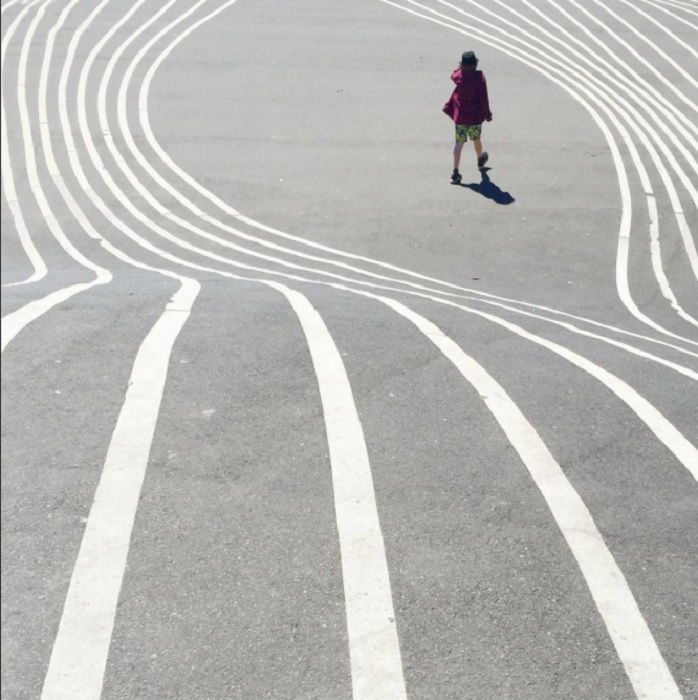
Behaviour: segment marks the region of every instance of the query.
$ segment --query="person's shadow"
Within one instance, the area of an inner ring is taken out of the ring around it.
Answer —
[[[496,184],[492,182],[487,174],[490,168],[485,167],[480,169],[481,179],[481,183],[460,183],[461,187],[468,188],[476,192],[500,205],[507,205],[513,203],[516,199],[508,192],[502,191]]]

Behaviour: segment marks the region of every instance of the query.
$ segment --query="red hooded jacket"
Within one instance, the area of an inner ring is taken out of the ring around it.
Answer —
[[[482,71],[477,70],[464,72],[459,68],[452,73],[451,78],[456,86],[448,102],[444,105],[443,110],[457,124],[476,125],[492,118],[489,106],[487,88],[485,77]]]

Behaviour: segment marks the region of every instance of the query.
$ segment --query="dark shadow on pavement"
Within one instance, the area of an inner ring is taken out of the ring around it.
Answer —
[[[461,183],[461,187],[468,188],[476,192],[500,205],[507,205],[513,203],[516,199],[509,193],[501,190],[496,184],[492,182],[487,174],[490,168],[483,168],[480,170],[481,178],[481,183]]]

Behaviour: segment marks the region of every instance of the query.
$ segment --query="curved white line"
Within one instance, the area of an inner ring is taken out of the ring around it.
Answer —
[[[582,31],[594,44],[598,46],[615,62],[619,63],[633,78],[637,85],[645,84],[646,89],[660,102],[673,112],[676,118],[680,119],[687,128],[698,134],[698,125],[682,112],[653,86],[628,63],[622,60],[592,30],[577,19],[556,0],[547,0],[548,4],[552,6]],[[615,40],[630,53],[643,65],[658,77],[662,74],[629,44],[616,35]],[[599,28],[604,28],[604,24],[592,14],[587,15]]]
[[[651,7],[658,10],[671,18],[676,21],[689,27],[693,29],[698,29],[698,25],[695,24],[687,20],[668,9],[664,6],[659,4],[654,3],[649,0],[640,0]],[[677,7],[673,5],[669,5],[669,7]],[[686,9],[680,7],[677,9]]]
[[[648,2],[659,9],[663,6],[666,6],[681,10],[687,13],[698,17],[698,12],[693,9],[696,6],[693,6],[688,3],[677,0],[653,0],[653,3],[648,0],[643,1]]]
[[[624,382],[605,370],[582,356],[572,352],[562,346],[547,341],[503,320],[483,312],[461,307],[496,323],[521,336],[540,344],[581,368],[603,383],[631,408],[660,440],[695,477],[698,472],[698,452],[668,420],[648,402]],[[281,273],[260,269],[202,251],[186,243],[181,246],[217,260],[243,269],[277,275]],[[166,258],[197,269],[203,269],[224,275],[231,274],[184,261],[169,254],[160,251],[151,244],[147,244],[148,250],[157,251]],[[427,295],[418,295],[457,307],[460,305]],[[95,148],[90,144],[91,138],[89,133],[82,133],[89,150]],[[288,278],[300,281],[310,281],[291,275],[283,275]],[[332,283],[323,283],[337,288],[346,289],[346,287]],[[81,92],[80,103],[84,102],[84,96]]]
[[[554,83],[559,85],[577,101],[585,107],[606,137],[617,172],[621,195],[622,211],[618,237],[618,248],[616,264],[616,281],[619,297],[629,311],[639,320],[662,333],[692,344],[696,342],[667,330],[642,313],[637,306],[631,296],[627,278],[630,225],[632,207],[628,177],[616,142],[602,117],[574,90],[550,74],[561,72],[534,58],[529,53],[525,60],[526,64],[533,67]],[[506,42],[494,39],[468,24],[451,18],[414,0],[404,0],[412,5],[417,6],[438,17],[442,17],[447,21],[426,15],[388,0],[379,1],[431,22],[450,28],[457,32],[474,36],[518,60],[523,60],[506,47]],[[577,86],[593,102],[601,106],[602,111],[607,111],[595,96],[583,87]],[[624,136],[628,134],[611,113],[610,115],[615,125]],[[627,145],[629,149],[633,150],[632,141],[628,135]],[[467,31],[459,27],[467,27]]]
[[[694,345],[693,340],[675,334],[661,326],[640,311],[632,298],[627,276],[631,213],[632,209],[628,177],[615,139],[598,113],[574,89],[549,74],[554,73],[571,82],[613,119],[629,151],[647,192],[652,192],[648,174],[640,159],[631,137],[623,126],[617,121],[600,100],[579,84],[574,82],[560,70],[551,66],[551,61],[542,61],[531,56],[531,52],[540,53],[538,49],[530,47],[524,62],[561,87],[588,110],[596,123],[601,129],[609,145],[618,177],[621,194],[622,212],[621,223],[618,235],[618,251],[616,261],[616,284],[621,301],[634,316],[656,330]],[[387,0],[379,0],[422,18],[450,28],[458,32],[474,36],[518,60],[523,60],[510,46],[508,42],[494,38],[469,24],[453,18],[415,0],[404,0],[442,19],[433,18]],[[645,139],[641,139],[649,152],[667,189],[675,209],[675,215],[694,273],[698,278],[698,255],[686,223],[676,191],[656,152]],[[640,138],[641,133],[624,110],[617,108]],[[467,14],[444,0],[437,0],[441,3]],[[596,91],[595,87],[590,85],[591,90]]]
[[[132,369],[125,397],[110,442],[103,469],[90,511],[70,583],[41,694],[41,700],[99,700],[134,521],[165,386],[172,349],[200,290],[198,282],[186,279],[181,285],[139,347]]]
[[[528,468],[535,467],[541,489],[547,489],[546,497],[552,509],[557,505],[558,512],[553,512],[577,559],[590,587],[604,620],[635,685],[656,690],[660,688],[665,692],[672,687],[673,682],[622,575],[605,546],[586,508],[572,488],[565,490],[557,481],[558,473],[554,473],[556,484],[545,471],[552,465],[561,473],[551,456],[549,461],[542,462],[539,453],[535,453],[535,460],[526,461]],[[518,449],[531,451],[531,447],[524,442],[531,439],[528,433],[522,442],[511,420],[496,405],[501,396],[488,403],[500,422],[505,424],[509,431],[508,435]],[[525,431],[535,432],[515,406],[507,404],[506,409],[518,419],[519,425],[523,425]],[[622,642],[629,628],[634,642],[632,654]],[[392,691],[357,697],[401,697]],[[463,369],[463,358],[461,354],[458,359],[466,377],[473,374],[473,365]],[[538,437],[534,452],[542,448],[545,454],[550,455]],[[339,420],[337,428],[341,429],[345,421]],[[364,584],[365,579],[358,582],[359,591]],[[590,532],[595,534],[591,538],[593,545],[589,546]],[[602,597],[598,593],[602,588],[606,594]],[[579,528],[580,521],[585,526],[583,530]],[[435,341],[442,346],[444,341]],[[609,604],[609,589],[612,599]],[[329,397],[337,392],[331,391]],[[637,670],[638,665],[644,672]],[[561,502],[561,493],[565,497]],[[342,418],[341,411],[337,417]],[[599,567],[600,560],[604,565]]]
[[[301,294],[275,282],[263,282],[284,294],[298,316],[307,338],[323,403],[333,477],[345,591],[354,697],[364,700],[406,697],[387,567],[374,496],[366,446],[341,357],[318,314]],[[128,549],[128,545],[165,378],[168,356],[179,329],[174,329],[168,343],[158,342],[159,371],[144,353],[148,337],[137,357],[129,393],[136,392],[130,404],[128,394],[114,436],[69,590],[64,614],[41,698],[99,698],[116,607]],[[144,398],[135,375],[143,382],[162,375],[162,382]],[[182,299],[174,299],[169,311],[190,311],[193,297],[181,309]],[[122,481],[118,470],[128,465],[128,484]],[[106,539],[112,543],[106,554],[99,547]],[[125,258],[106,241],[102,242],[112,253]],[[137,372],[139,361],[149,366]],[[135,459],[126,449],[139,451]],[[144,400],[148,414],[144,420]],[[117,505],[120,517],[114,518]],[[44,90],[40,102],[46,102]]]
[[[206,215],[155,171],[136,145],[128,126],[126,103],[126,96],[130,82],[136,68],[147,52],[175,23],[173,23],[164,30],[155,35],[132,59],[125,72],[118,92],[117,111],[121,132],[131,152],[136,158],[139,164],[171,195],[181,202],[197,215],[219,225],[224,229],[258,242],[263,242],[241,233]],[[108,137],[113,147],[113,154],[132,183],[145,196],[145,189],[137,179],[131,169],[123,165],[126,161],[119,155],[111,135],[107,115],[106,96],[113,67],[124,52],[127,45],[133,38],[133,34],[128,41],[118,47],[112,54],[99,85],[97,102],[101,127]],[[630,347],[625,344],[612,341],[597,335],[579,330],[569,324],[562,323],[532,314],[524,314],[558,324],[574,332],[601,340],[636,354],[661,363],[693,379],[697,378],[697,374],[683,367]],[[178,43],[211,17],[207,16],[190,25],[176,37],[159,55],[148,71],[145,80],[152,79],[153,72]],[[154,204],[160,212],[168,213],[156,199]],[[349,266],[344,266],[361,273],[374,275]],[[504,306],[510,311],[521,313],[516,309]],[[287,250],[279,246],[268,244],[276,249]],[[501,307],[500,303],[484,301]],[[422,285],[414,285],[423,290]],[[375,288],[381,288],[376,285],[369,285]],[[334,262],[325,258],[325,262]],[[222,6],[217,12],[226,7]]]
[[[280,237],[318,249],[342,256],[376,265],[383,268],[442,285],[448,288],[472,294],[480,294],[486,297],[514,303],[520,303],[615,331],[666,345],[663,341],[632,333],[576,315],[558,311],[549,307],[524,302],[481,292],[475,289],[465,288],[366,257],[347,253],[274,229],[241,214],[201,185],[178,166],[161,147],[156,139],[149,122],[147,106],[148,93],[155,70],[174,47],[180,39],[175,39],[157,58],[151,65],[146,75],[139,94],[139,114],[141,127],[149,144],[165,165],[187,184],[201,194],[227,214],[251,226]],[[399,280],[394,281],[416,287],[422,287]],[[208,217],[209,222],[220,224],[215,218]],[[669,346],[682,352],[677,346],[669,344]],[[370,275],[385,279],[392,279],[378,275]],[[128,130],[127,126],[123,132],[126,137]]]
[[[3,285],[9,287],[32,283],[43,279],[47,273],[47,267],[36,247],[27,228],[25,220],[18,199],[9,147],[9,141],[5,112],[4,88],[0,96],[1,145],[0,150],[0,176],[4,195],[11,213],[20,242],[33,270],[32,274],[24,280]],[[6,50],[19,25],[34,4],[41,0],[33,0],[26,5],[6,30],[1,42],[0,66],[4,74]],[[15,3],[11,2],[5,7],[3,11]]]
[[[586,65],[600,75],[593,81],[584,80],[585,84],[592,86],[597,82],[604,87],[603,92],[611,98],[615,98],[618,87],[617,82],[605,82],[608,70],[622,83],[621,89],[640,105],[670,139],[690,164],[694,172],[698,172],[698,164],[690,151],[683,146],[665,123],[667,118],[675,126],[694,149],[698,149],[698,141],[686,130],[681,122],[685,117],[665,98],[602,41],[554,0],[548,0],[557,10],[577,27],[609,56],[612,62],[599,67],[598,56],[590,47],[576,37],[548,14],[544,13],[529,0],[522,0],[524,5],[564,36],[565,40],[544,28],[539,22],[530,19],[506,4],[503,0],[495,0],[495,2],[526,23],[542,32],[550,39],[583,60]],[[694,201],[698,200],[695,188],[685,174],[677,171]],[[632,75],[634,79],[626,78],[612,63],[616,63]],[[589,57],[588,59],[572,48],[569,42],[579,46]],[[575,73],[579,65],[571,58],[566,60]],[[653,131],[643,119],[644,133],[654,136]],[[625,114],[632,115],[633,107],[622,101],[626,109]],[[663,141],[655,136],[654,141],[661,149]],[[698,127],[689,121],[688,125],[698,134]],[[513,26],[533,38],[531,34],[514,24]],[[546,43],[536,40],[546,48]],[[663,152],[669,157],[669,153],[665,148]],[[556,55],[565,56],[557,50]],[[657,108],[661,113],[657,114]]]
[[[655,149],[648,143],[647,134],[654,140],[670,161],[673,167],[698,206],[698,193],[665,145],[653,132],[652,128],[643,118],[636,114],[634,118],[639,121],[642,131],[633,121],[633,108],[624,99],[615,97],[624,108],[613,102],[608,88],[599,88],[601,81],[595,81],[597,85],[581,76],[580,80],[596,93],[601,93],[603,100],[611,104],[620,114],[646,148],[652,159],[672,202],[674,213],[694,275],[698,280],[698,256],[675,188]],[[680,306],[669,286],[668,281],[662,269],[659,241],[658,236],[655,242],[650,248],[654,271],[660,270],[660,274],[656,276],[662,294],[682,318],[692,324],[698,326],[698,322]],[[611,118],[618,129],[628,149],[647,195],[652,193],[650,178],[631,137],[623,127],[619,125],[607,108],[601,107]],[[548,63],[560,64],[556,59],[550,59],[550,53],[560,57],[568,64],[569,59],[556,49],[548,48],[547,54],[539,49],[528,45],[528,50],[547,58]],[[514,27],[536,43],[546,44],[529,32],[491,11],[483,10],[488,14],[494,16],[501,23]],[[563,27],[538,11],[527,0],[523,0],[525,4],[533,9],[569,39],[575,40]],[[514,10],[509,8],[514,15],[532,25],[554,40],[561,41],[545,29]],[[507,31],[481,19],[476,19],[482,24],[489,28],[496,30],[518,42],[526,41],[513,36]],[[444,0],[437,1],[463,14],[473,17],[460,8]],[[472,26],[452,18],[451,21],[467,28]],[[576,51],[568,48],[571,52],[587,63],[589,62]],[[688,158],[698,172],[698,166],[692,158]],[[420,7],[427,8],[423,4],[406,0]],[[499,4],[506,7],[502,0],[494,0]],[[563,75],[563,71],[550,69],[557,73]],[[441,17],[448,18],[440,13],[434,13]],[[466,0],[475,5],[474,0]],[[653,113],[648,106],[646,111]],[[655,114],[653,119],[660,120]],[[503,41],[506,46],[510,43]]]
[[[641,40],[651,48],[677,71],[686,80],[694,86],[698,88],[698,83],[690,73],[685,70],[677,63],[664,51],[658,46],[646,37],[643,33],[639,31],[629,22],[618,15],[600,0],[592,0],[596,5],[600,7],[620,23],[632,32],[635,36]],[[691,100],[686,103],[698,112],[698,107]],[[575,6],[579,7],[579,3],[574,0],[570,0]],[[615,35],[607,26],[605,29]],[[584,14],[588,14],[586,10]]]
[[[8,2],[4,4],[4,5],[0,7],[0,14],[4,13],[5,11],[13,6],[19,2],[21,1],[19,0],[8,0]]]
[[[615,561],[584,502],[567,479],[562,469],[536,431],[499,383],[480,365],[434,324],[397,301],[366,292],[358,293],[379,300],[415,325],[441,352],[476,390],[497,421],[538,487],[582,572],[595,603],[638,698],[680,700],[681,694],[642,614],[622,572]]]
[[[638,406],[634,405],[632,400],[636,394],[630,394],[630,399],[621,392],[619,395],[630,407],[650,428],[678,457],[682,452],[682,448],[687,441],[658,412],[652,413],[643,412]],[[165,252],[154,246],[131,230],[125,227],[124,232],[132,239],[148,250],[164,258],[187,267],[228,277],[238,279],[242,279],[237,275],[212,268],[205,267],[182,259]],[[463,307],[468,311],[479,314],[486,318],[506,327],[520,335],[523,333],[525,337],[552,349],[548,343],[543,339],[528,333],[513,325],[496,318],[491,315]],[[570,354],[563,353],[559,353],[574,364],[577,364],[576,359],[579,358],[588,364],[586,370],[595,368],[599,370],[598,379],[614,390],[613,386],[608,383],[607,378],[618,379],[591,363],[574,353]],[[677,436],[679,437],[676,449],[669,445],[665,439],[667,435],[671,438]],[[455,306],[457,305],[435,297],[430,297],[427,295],[418,295],[426,298],[430,298],[441,303],[448,303]],[[228,263],[249,270],[253,268],[234,261],[227,261]],[[70,126],[66,121],[63,125],[67,132],[65,137],[71,140],[73,139],[69,136]],[[313,282],[296,276],[286,275],[287,278],[303,281]],[[69,65],[72,60],[70,56],[66,59],[66,65]],[[653,423],[651,419],[659,417],[659,423]],[[338,288],[345,288],[340,285],[325,283]],[[59,95],[62,103],[65,99],[65,95]],[[682,462],[688,469],[690,462]],[[564,351],[567,350],[559,346],[554,346]],[[79,179],[84,180],[84,173]],[[641,402],[648,403],[640,397]],[[269,280],[258,280],[266,283]],[[65,79],[60,82],[65,84]],[[92,195],[88,190],[88,195]],[[80,182],[83,185],[87,183]],[[225,262],[226,258],[221,260]]]
[[[696,58],[698,58],[698,53],[694,48],[687,44],[668,28],[650,15],[649,14],[627,0],[618,0],[623,4],[629,7],[642,16],[649,20],[649,21],[660,29],[678,44],[688,51]]]
[[[3,319],[1,351],[5,350],[8,344],[24,327],[67,299],[94,286],[109,283],[112,279],[112,273],[89,260],[77,250],[66,236],[53,213],[41,185],[36,164],[35,148],[29,121],[29,114],[26,97],[26,71],[28,52],[38,24],[52,0],[45,0],[32,20],[23,41],[18,68],[18,83],[17,88],[20,120],[27,172],[27,178],[42,215],[51,233],[64,251],[80,265],[94,273],[95,278],[92,282],[75,284],[51,293],[37,300],[30,302]]]
[[[335,507],[340,545],[354,700],[407,700],[396,628],[389,575],[377,509],[367,449],[348,377],[340,354],[321,317],[303,295],[276,282],[266,284],[284,294],[297,314],[307,341],[320,390],[331,462]]]

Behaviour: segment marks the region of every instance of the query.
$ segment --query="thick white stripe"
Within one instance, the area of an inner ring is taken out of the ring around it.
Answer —
[[[27,325],[49,311],[54,307],[75,295],[93,287],[95,282],[75,284],[55,291],[37,300],[27,303],[19,309],[6,315],[2,318],[1,345],[1,350],[3,353],[11,340]]]
[[[360,512],[364,527],[371,521],[370,512],[372,493],[365,490],[370,482],[370,468],[367,460],[360,462],[366,450],[357,416],[354,424],[350,414],[355,411],[348,382],[342,387],[341,373],[346,378],[336,347],[333,354],[327,349],[332,340],[327,333],[323,336],[319,317],[301,295],[288,291],[289,301],[293,301],[309,340],[314,363],[320,368],[319,383],[327,418],[328,441],[333,462],[333,474],[336,478],[335,489],[338,496],[338,521],[345,537],[342,552],[344,570],[349,578],[345,582],[348,592],[347,607],[353,680],[356,698],[405,697],[386,563],[376,513],[373,519],[373,527],[357,539],[347,518],[346,493],[347,468],[353,469],[352,475],[356,476],[356,468],[367,470],[363,475],[363,502]],[[369,562],[376,575],[368,600],[364,595],[357,597],[357,557],[361,557],[364,564]],[[343,418],[338,424],[334,417],[337,409]],[[284,286],[268,283],[283,292]],[[319,336],[321,340],[316,350],[315,345]],[[92,670],[100,670],[92,663]]]
[[[1,6],[0,9],[0,14],[4,13],[5,11],[13,6],[19,2],[21,0],[8,0],[8,2]]]
[[[406,697],[388,570],[377,509],[370,466],[362,428],[356,409],[350,384],[340,355],[321,317],[304,296],[277,283],[269,282],[270,286],[284,294],[297,314],[307,340],[319,387],[325,421],[332,473],[336,516],[340,544],[352,677],[354,700],[400,700]]]
[[[534,428],[504,390],[479,363],[469,356],[434,324],[397,301],[360,291],[362,295],[378,299],[415,325],[449,359],[462,375],[478,392],[516,450],[542,494],[584,576],[592,596],[638,698],[650,700],[680,700],[681,694],[640,611],[622,572],[608,549],[587,508]]]
[[[188,279],[176,293],[139,348],[133,367],[128,388],[109,447],[100,481],[97,488],[72,576],[41,696],[42,700],[99,700],[118,598],[126,563],[132,529],[165,384],[172,347],[189,315],[200,288],[197,282]]]

